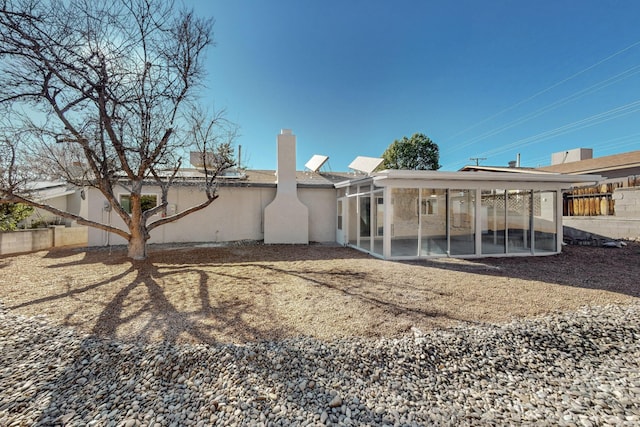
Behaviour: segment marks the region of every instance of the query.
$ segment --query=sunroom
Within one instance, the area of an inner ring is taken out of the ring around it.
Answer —
[[[337,242],[386,259],[414,259],[436,257],[453,257],[466,258],[494,256],[525,256],[555,254],[561,252],[562,234],[562,190],[573,186],[595,182],[600,177],[591,175],[567,175],[544,173],[506,172],[452,172],[397,170],[387,170],[367,176],[359,177],[337,184]]]

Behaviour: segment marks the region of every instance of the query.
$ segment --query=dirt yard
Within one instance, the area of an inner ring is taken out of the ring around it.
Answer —
[[[562,255],[531,258],[491,258],[469,261],[450,259],[401,263],[380,260],[348,248],[317,245],[303,246],[269,246],[250,244],[218,247],[176,246],[151,246],[148,261],[134,262],[127,259],[123,248],[105,249],[65,249],[14,256],[0,257],[0,300],[9,311],[29,316],[44,316],[51,321],[97,335],[144,341],[162,340],[197,343],[228,342],[239,343],[302,336],[330,339],[352,336],[375,337],[398,337],[411,333],[411,327],[423,329],[454,326],[461,323],[504,322],[514,318],[571,310],[587,305],[622,304],[640,301],[640,245],[636,243],[623,248],[565,247]]]

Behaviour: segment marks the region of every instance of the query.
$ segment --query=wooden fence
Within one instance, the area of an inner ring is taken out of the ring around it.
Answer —
[[[592,186],[578,187],[564,193],[563,208],[563,216],[592,216],[615,215],[615,201],[613,198],[613,194],[616,188],[635,187],[640,186],[640,174],[621,179],[610,180],[608,182]]]

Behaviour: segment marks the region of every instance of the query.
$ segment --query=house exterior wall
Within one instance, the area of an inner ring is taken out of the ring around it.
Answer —
[[[606,178],[610,179],[619,178],[624,178],[635,175],[640,175],[640,167],[630,167],[628,168],[622,168],[608,171],[596,172],[597,174],[601,175]]]
[[[42,221],[48,224],[55,223],[58,217],[52,213],[48,211],[41,209],[36,208],[33,214],[26,219],[25,221],[27,225],[35,223]],[[68,211],[68,205],[67,200],[68,196],[55,197],[46,200],[43,202],[57,209],[64,211]],[[47,224],[43,224],[44,227]],[[63,219],[63,221],[67,221]]]
[[[88,208],[86,198],[86,196],[84,200],[80,194],[86,194],[86,190],[79,189],[73,193],[67,196],[67,211],[76,214],[82,217],[86,217]]]
[[[302,188],[298,190],[298,196],[301,202],[308,207],[309,215],[309,241],[316,242],[335,242],[336,238],[337,216],[337,209],[336,190],[332,188]]]
[[[262,240],[264,236],[264,208],[275,199],[276,187],[243,187],[225,186],[218,189],[218,198],[208,207],[176,221],[157,228],[151,231],[150,243],[199,242],[219,242],[245,240]],[[334,242],[336,222],[336,191],[332,188],[303,188],[298,190],[300,199],[309,211],[309,240],[317,242]],[[205,200],[205,194],[195,186],[174,186],[168,193],[169,213],[182,211]],[[88,192],[88,214],[90,219],[126,230],[124,223],[114,211],[103,210],[106,200],[95,188]],[[94,228],[89,228],[88,237],[88,246],[127,244],[124,239],[116,235]],[[156,194],[160,200],[160,191],[158,187],[149,186],[144,189],[144,194]],[[128,193],[123,189],[114,191],[118,195]]]

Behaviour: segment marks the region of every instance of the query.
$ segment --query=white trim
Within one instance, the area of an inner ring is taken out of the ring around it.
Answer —
[[[561,185],[571,185],[579,183],[591,183],[601,181],[603,177],[596,175],[575,175],[555,174],[551,173],[545,174],[516,174],[509,172],[451,172],[429,171],[403,170],[386,170],[372,174],[372,177],[376,185],[386,187],[388,180],[398,179],[403,181],[403,186],[406,186],[405,180],[419,180],[424,187],[424,180],[435,181],[469,181],[477,184],[487,182],[539,183],[557,183]]]

